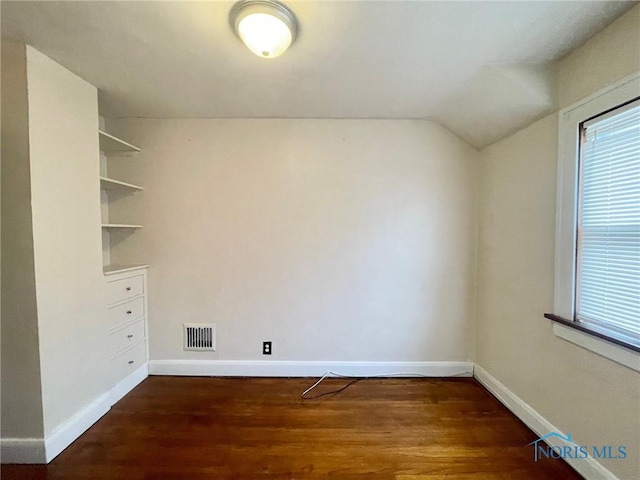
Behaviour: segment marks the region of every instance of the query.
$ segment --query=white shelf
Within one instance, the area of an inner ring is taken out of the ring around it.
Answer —
[[[106,155],[113,154],[122,154],[140,152],[141,149],[127,142],[105,132],[99,129],[99,138],[100,148]]]
[[[146,264],[131,264],[127,265],[123,264],[112,264],[103,266],[103,273],[105,276],[139,269],[146,268],[150,265]]]
[[[108,190],[125,190],[142,191],[143,187],[113,179],[105,177],[100,177],[100,185],[101,189]]]
[[[142,225],[128,224],[102,224],[102,228],[113,229],[133,229],[142,228]]]
[[[102,234],[103,275],[112,275],[138,269],[144,269],[148,265],[138,264],[118,264],[111,251],[112,239],[119,241],[142,228],[140,224],[112,222],[109,214],[110,202],[122,195],[136,194],[144,190],[141,186],[108,177],[109,166],[111,161],[116,161],[116,157],[129,157],[141,150],[137,147],[98,128],[100,151],[100,170],[102,175],[99,177],[100,183],[101,216],[104,222],[101,226]],[[117,219],[119,215],[114,215]]]

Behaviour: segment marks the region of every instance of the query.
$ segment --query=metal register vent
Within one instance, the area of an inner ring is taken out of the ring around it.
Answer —
[[[184,350],[201,351],[215,351],[215,324],[183,324]]]

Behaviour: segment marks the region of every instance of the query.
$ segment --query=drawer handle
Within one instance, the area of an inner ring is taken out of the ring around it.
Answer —
[[[132,337],[133,339],[133,334],[129,334],[128,336],[127,334],[127,338],[131,339]]]
[[[127,288],[126,286],[126,291],[131,291],[132,289],[132,287],[128,286]]]
[[[133,311],[129,310],[127,311],[126,312],[127,316],[128,315],[132,314],[132,312]]]
[[[135,361],[131,360],[127,362],[130,364],[130,365],[134,363],[134,362]]]

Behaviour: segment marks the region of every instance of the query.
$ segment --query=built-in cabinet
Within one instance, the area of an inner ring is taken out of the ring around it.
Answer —
[[[105,276],[105,294],[108,312],[107,316],[109,333],[108,339],[110,380],[113,386],[110,393],[112,404],[116,402],[142,380],[147,376],[148,345],[147,340],[147,282],[146,267],[131,267],[125,270],[106,271]]]
[[[135,162],[141,149],[100,129],[98,133],[100,141],[100,193],[101,199],[103,271],[105,279],[105,296],[107,305],[109,364],[110,382],[112,386],[110,393],[111,404],[115,403],[143,379],[147,376],[148,345],[147,340],[147,277],[145,264],[126,264],[114,262],[113,247],[119,242],[126,242],[142,225],[119,218],[113,203],[129,196],[135,196],[144,190],[143,187],[111,174],[113,162],[129,161]]]

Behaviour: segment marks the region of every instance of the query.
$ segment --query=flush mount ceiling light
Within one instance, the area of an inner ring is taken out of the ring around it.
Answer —
[[[230,12],[229,20],[232,27],[238,36],[253,53],[264,58],[276,58],[286,51],[296,38],[298,31],[298,24],[295,16],[292,11],[282,4],[272,0],[242,0],[234,5]]]

